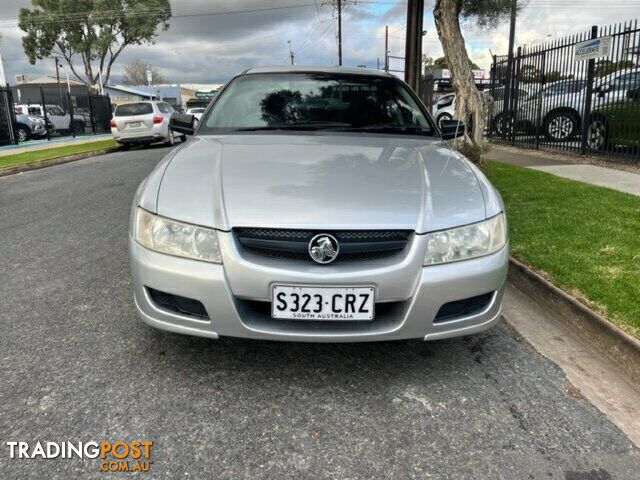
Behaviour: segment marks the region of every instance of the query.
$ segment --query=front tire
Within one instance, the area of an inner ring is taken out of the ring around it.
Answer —
[[[30,133],[27,128],[22,126],[18,126],[16,129],[16,136],[18,140],[18,142],[24,142],[30,139]]]
[[[575,136],[577,132],[579,123],[577,115],[575,113],[568,111],[556,111],[549,114],[546,118],[544,124],[544,132],[548,140],[559,142],[569,140]]]
[[[507,136],[514,132],[514,117],[506,112],[502,112],[495,116],[493,123],[493,131],[500,137],[502,137],[504,128],[506,137]],[[503,126],[503,122],[507,124]]]
[[[608,133],[608,126],[603,118],[599,117],[594,117],[591,121],[588,127],[587,134],[587,144],[590,150],[597,151],[601,151],[607,149],[609,145]]]

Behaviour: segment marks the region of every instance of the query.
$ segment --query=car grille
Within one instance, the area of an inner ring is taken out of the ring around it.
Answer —
[[[252,253],[262,256],[315,263],[311,258],[308,252],[308,245],[311,239],[316,235],[324,233],[333,235],[340,244],[340,252],[337,258],[333,263],[379,259],[389,257],[400,253],[406,246],[412,231],[408,230],[308,230],[249,228],[234,228],[235,236],[244,249]]]

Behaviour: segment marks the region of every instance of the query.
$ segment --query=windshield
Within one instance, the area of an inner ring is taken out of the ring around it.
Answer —
[[[141,115],[153,113],[153,106],[149,103],[132,103],[130,104],[126,104],[120,105],[116,108],[115,112],[115,116],[124,116]]]
[[[557,83],[546,88],[544,91],[546,95],[560,95],[579,92],[586,87],[586,80],[572,80],[564,82]]]
[[[394,130],[403,133],[433,134],[435,130],[430,120],[403,84],[395,78],[359,75],[302,73],[273,73],[269,74],[249,74],[236,78],[222,93],[204,121],[199,133],[212,133],[228,131],[293,129],[316,130],[345,130],[352,129],[378,131]]]

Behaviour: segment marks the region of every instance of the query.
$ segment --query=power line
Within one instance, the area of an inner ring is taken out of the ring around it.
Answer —
[[[70,23],[83,22],[89,19],[93,21],[108,20],[112,19],[117,15],[123,15],[127,17],[146,16],[152,14],[169,14],[173,18],[182,18],[206,16],[215,16],[241,14],[289,9],[315,7],[315,3],[304,3],[306,4],[286,5],[260,8],[211,12],[172,14],[170,9],[155,9],[126,11],[120,10],[106,10],[95,12],[80,12],[64,14],[48,14],[46,17],[34,18],[29,21],[35,24],[56,23]],[[0,25],[17,25],[19,20],[0,20]]]
[[[35,24],[58,23],[69,23],[84,22],[89,19],[93,21],[108,20],[112,20],[116,16],[123,15],[127,17],[145,16],[153,14],[169,14],[173,18],[184,18],[206,16],[215,16],[239,14],[253,13],[269,11],[312,7],[317,8],[316,2],[309,3],[258,8],[220,11],[189,13],[178,13],[172,14],[171,9],[124,10],[102,10],[95,12],[81,12],[53,14],[49,13],[38,18],[31,18],[29,21]],[[396,0],[357,0],[357,4],[402,4],[407,2]],[[11,19],[0,20],[0,26],[8,26],[17,25],[20,21]]]

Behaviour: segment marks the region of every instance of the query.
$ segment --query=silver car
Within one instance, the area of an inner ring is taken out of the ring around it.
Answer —
[[[153,143],[162,142],[168,145],[174,145],[177,138],[184,138],[183,134],[179,136],[169,129],[170,118],[176,113],[169,103],[158,101],[143,101],[118,105],[115,110],[110,125],[113,137],[121,146],[146,145]]]
[[[433,340],[479,332],[498,323],[508,263],[507,231],[502,199],[478,168],[442,141],[460,135],[465,127],[459,122],[444,123],[441,132],[413,92],[395,77],[382,72],[352,68],[284,67],[251,69],[229,81],[200,122],[194,136],[165,157],[139,187],[132,205],[129,243],[136,305],[142,320],[155,328],[212,338],[222,336],[295,341],[340,342],[412,339]],[[175,116],[171,127],[181,133],[192,133],[193,117]]]
[[[568,79],[552,83],[543,88],[523,102],[519,104],[516,120],[518,130],[524,131],[541,129],[549,141],[561,141],[570,140],[579,135],[583,116],[586,108],[587,80],[581,79]],[[599,79],[594,86],[591,102],[591,110],[595,111],[607,106],[625,100],[628,91],[640,87],[640,68],[628,68],[616,71]]]

